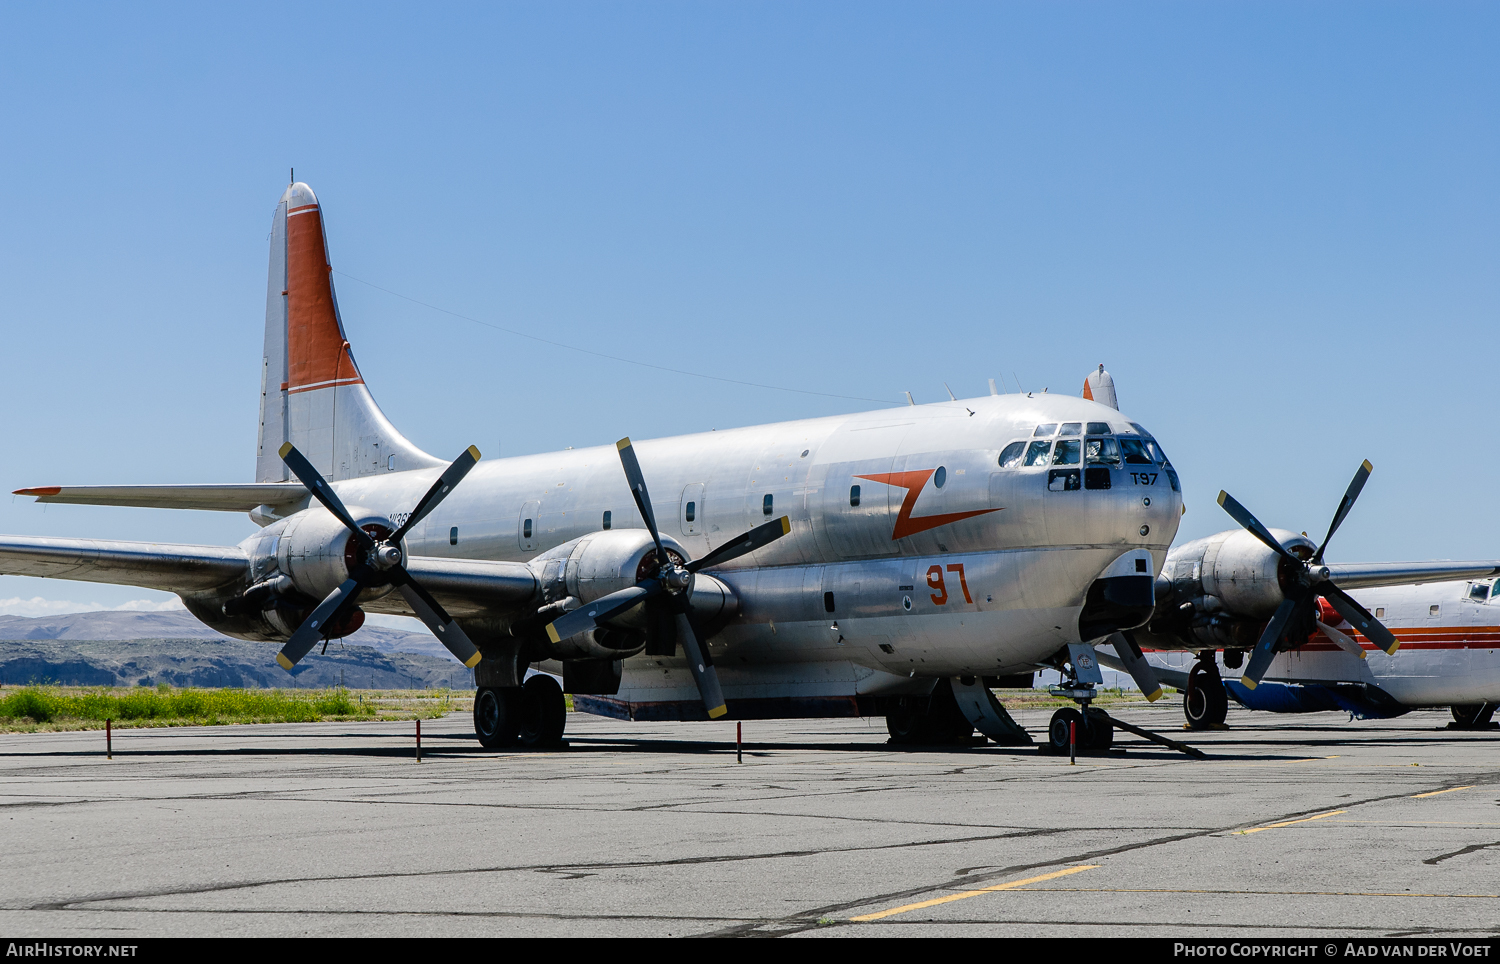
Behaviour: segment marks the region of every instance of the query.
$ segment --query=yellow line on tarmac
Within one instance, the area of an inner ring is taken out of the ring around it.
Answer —
[[[1269,829],[1274,829],[1325,818],[1349,812],[1346,810],[1336,810],[1304,818],[1277,823],[1235,832],[1239,835],[1245,835]]]
[[[1447,793],[1474,788],[1478,785],[1469,785],[1450,788],[1443,790],[1429,792],[1412,795],[1412,799],[1430,797]]]
[[[1011,890],[1028,885],[1058,878],[1096,868],[1101,865],[1081,865],[1038,876],[984,888],[966,891],[916,903],[908,904],[869,914],[849,918],[854,922],[866,922],[989,893]]]
[[[1090,888],[1035,888],[1029,893],[1048,893],[1057,892],[1082,893],[1178,894],[1221,894],[1241,896],[1325,896],[1466,899],[1500,900],[1500,894],[1439,893],[1310,891],[1284,891],[1205,889]]]

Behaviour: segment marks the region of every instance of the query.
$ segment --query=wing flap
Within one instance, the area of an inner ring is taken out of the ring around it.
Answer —
[[[38,502],[248,512],[260,505],[286,506],[309,498],[309,491],[301,483],[247,483],[243,484],[169,485],[101,485],[32,487],[15,490],[14,494],[34,496]]]
[[[136,586],[175,592],[199,592],[225,585],[246,576],[250,560],[238,547],[228,547],[13,536],[0,536],[0,575],[34,576]]]

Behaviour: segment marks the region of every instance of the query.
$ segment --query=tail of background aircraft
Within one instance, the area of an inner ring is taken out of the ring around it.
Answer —
[[[271,238],[256,482],[287,481],[289,471],[277,452],[289,440],[331,481],[446,464],[407,441],[384,416],[363,382],[344,333],[335,298],[320,206],[310,187],[298,181],[284,192],[274,216]]]

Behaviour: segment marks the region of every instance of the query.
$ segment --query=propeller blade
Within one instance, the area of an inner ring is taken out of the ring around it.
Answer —
[[[1366,658],[1366,654],[1356,641],[1341,631],[1318,620],[1315,625],[1328,639],[1344,650],[1362,659]]]
[[[465,633],[439,603],[402,567],[398,565],[389,570],[392,580],[418,617],[447,649],[466,667],[472,668],[480,662],[482,655]]]
[[[299,626],[277,655],[276,662],[289,672],[323,637],[323,628],[338,618],[346,604],[352,603],[360,587],[360,577],[369,571],[364,567],[359,567],[353,574],[327,596]]]
[[[1254,535],[1261,541],[1280,555],[1302,566],[1302,563],[1274,538],[1268,530],[1246,509],[1225,491],[1221,490],[1217,501],[1231,517]]]
[[[1317,590],[1349,623],[1355,630],[1362,634],[1378,648],[1393,656],[1399,648],[1401,642],[1367,610],[1341,589],[1331,583],[1323,583]]]
[[[644,478],[630,439],[626,437],[617,441],[617,449],[633,496],[657,548],[657,564],[665,564],[667,559],[657,528]]]
[[[372,550],[375,544],[371,536],[356,524],[336,494],[312,465],[291,443],[287,442],[282,445],[279,451],[280,457],[317,500],[347,527],[351,530],[364,550]]]
[[[1276,654],[1276,644],[1291,620],[1294,611],[1299,604],[1306,601],[1305,597],[1301,599],[1286,598],[1278,607],[1252,652],[1241,681],[1243,685],[1252,690],[1257,687]]]
[[[418,502],[407,519],[390,538],[390,543],[398,545],[407,532],[417,524],[440,503],[466,475],[481,458],[480,451],[472,444],[447,468]]]
[[[1119,659],[1149,702],[1154,702],[1163,696],[1162,688],[1154,670],[1146,659],[1131,633],[1127,632],[1115,632],[1104,641],[1111,644]]]
[[[713,720],[725,715],[727,710],[715,669],[706,648],[697,641],[686,612],[678,612],[676,616],[677,636],[696,682],[709,717]]]
[[[790,529],[789,517],[784,516],[779,519],[758,526],[738,537],[733,541],[725,543],[702,558],[688,563],[685,568],[695,573],[706,568],[725,562],[761,548],[789,533]]]
[[[555,643],[595,628],[599,620],[606,620],[631,608],[661,590],[661,583],[653,578],[641,583],[604,596],[594,601],[564,614],[547,625],[546,630],[551,641]]]
[[[1327,534],[1311,560],[1314,565],[1321,563],[1325,551],[1333,535],[1348,515],[1370,475],[1373,465],[1366,459],[1355,474],[1336,512]]]

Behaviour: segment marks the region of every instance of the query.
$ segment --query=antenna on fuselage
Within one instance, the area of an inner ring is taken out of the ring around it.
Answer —
[[[907,391],[905,394],[907,399],[910,406],[915,406],[916,404],[914,400],[911,392]]]
[[[944,382],[944,387],[950,397],[950,400],[957,401],[956,397],[949,386]]]
[[[988,379],[989,394],[992,396],[996,396],[1000,394],[997,390],[996,381],[993,377]]]

